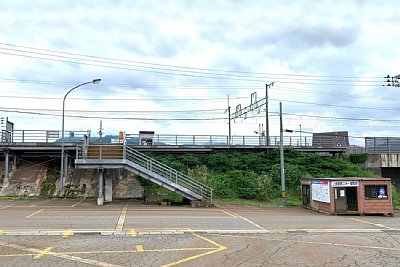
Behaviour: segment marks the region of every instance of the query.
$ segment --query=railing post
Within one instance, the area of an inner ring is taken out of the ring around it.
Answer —
[[[126,158],[126,145],[124,141],[123,148],[123,160],[127,159]]]
[[[176,169],[175,172],[175,183],[178,184],[178,173]]]
[[[101,157],[98,159],[102,159],[102,145],[100,145],[99,153],[99,157]]]
[[[391,153],[390,142],[389,143],[389,139],[387,136],[387,147],[388,153]]]
[[[178,142],[178,137],[179,136],[175,135],[175,145],[179,145],[177,144]]]
[[[193,135],[193,142],[192,140],[194,146],[195,144],[195,135]]]
[[[23,129],[22,134],[22,142],[24,142],[24,138],[25,132]]]

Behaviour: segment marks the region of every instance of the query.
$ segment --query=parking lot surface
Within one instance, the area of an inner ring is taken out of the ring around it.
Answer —
[[[94,200],[50,199],[46,200],[0,200],[0,266],[176,266],[283,266],[399,266],[400,258],[400,216],[396,213],[394,217],[382,216],[331,216],[299,208],[273,208],[238,206],[220,206],[212,208],[193,208],[186,206],[169,206],[147,205],[132,200],[116,201],[97,207]]]

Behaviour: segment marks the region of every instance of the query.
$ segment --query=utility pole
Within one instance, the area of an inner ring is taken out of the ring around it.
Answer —
[[[384,78],[388,79],[386,80],[387,84],[386,86],[400,87],[400,81],[399,83],[400,77],[400,73],[399,75],[393,76],[388,75]]]
[[[280,109],[280,156],[281,182],[281,205],[284,206],[286,205],[286,198],[285,181],[284,162],[284,158],[283,139],[283,130],[282,111],[282,102],[279,103]]]
[[[228,145],[231,145],[231,110],[229,98],[229,95],[227,95],[228,107],[228,125],[229,129],[228,133],[229,133],[228,141]]]
[[[100,120],[100,126],[98,134],[99,134],[99,142],[102,143],[102,137],[104,128],[103,130],[102,125],[102,120]]]
[[[265,145],[268,146],[269,146],[269,123],[268,106],[268,88],[273,86],[274,82],[273,82],[269,84],[266,84],[266,98],[265,96],[266,102],[266,134]]]

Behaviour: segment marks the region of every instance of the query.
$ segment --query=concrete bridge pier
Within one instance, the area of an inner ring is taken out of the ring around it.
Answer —
[[[99,173],[98,190],[98,194],[97,205],[103,205],[104,203],[104,169],[99,169]]]
[[[104,196],[104,201],[107,202],[111,202],[112,200],[112,184],[113,180],[111,176],[107,176],[109,177],[105,177],[105,181]]]
[[[4,165],[4,171],[3,186],[8,185],[9,181],[9,153],[8,151],[4,151],[4,158],[5,156]]]
[[[15,154],[13,156],[13,160],[12,169],[14,172],[17,168],[17,155]]]

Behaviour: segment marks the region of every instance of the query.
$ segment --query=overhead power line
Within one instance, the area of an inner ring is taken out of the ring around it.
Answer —
[[[209,121],[222,120],[226,120],[229,118],[223,117],[195,118],[161,118],[139,117],[115,117],[95,116],[73,115],[65,115],[65,117],[75,118],[92,119],[98,119],[121,120],[140,120],[163,121]],[[285,113],[282,115],[289,116],[293,116],[309,118],[336,120],[362,121],[375,122],[400,123],[400,120],[386,119],[357,118],[348,117],[344,117],[326,116],[305,114],[293,113]],[[59,117],[62,115],[52,113],[38,112],[18,110],[14,110],[2,109],[0,107],[0,111],[4,112],[15,113],[36,115],[43,116],[54,116]],[[264,115],[249,115],[246,119],[257,118],[264,118]],[[271,112],[270,114],[273,116],[279,116],[279,112]]]
[[[78,54],[28,47],[14,45],[1,42],[0,53],[3,54],[38,59],[62,62],[66,63],[79,64],[101,67],[139,71],[181,76],[206,78],[209,79],[224,79],[244,81],[254,81],[261,82],[274,81],[284,83],[319,84],[330,85],[348,85],[356,83],[360,86],[374,86],[382,84],[381,80],[376,80],[382,77],[341,77],[337,76],[333,78],[302,75],[297,76],[286,74],[272,74],[248,72],[230,71],[211,69],[205,69],[144,62],[109,58]]]
[[[123,111],[119,110],[73,110],[67,109],[66,111],[70,112],[87,113],[116,113],[120,114],[127,113],[200,113],[204,112],[206,113],[220,111],[222,112],[226,109],[204,109],[182,110],[130,110],[132,111],[127,110]],[[27,109],[25,108],[7,107],[0,107],[0,109],[16,110],[21,111],[43,112],[62,112],[62,110],[54,109],[35,109],[31,108]]]
[[[314,75],[300,74],[278,73],[256,72],[240,71],[236,71],[216,69],[204,68],[193,67],[174,65],[155,63],[141,61],[129,60],[123,60],[114,58],[104,57],[95,56],[76,53],[64,52],[54,50],[38,48],[26,46],[22,46],[13,44],[0,42],[0,45],[11,47],[22,48],[32,50],[48,52],[52,53],[69,55],[74,56],[92,58],[112,61],[127,62],[131,63],[162,67],[168,67],[173,68],[195,70],[200,71],[213,72],[232,73],[236,73],[256,75],[264,75],[283,76],[296,77],[319,78],[323,78],[360,79],[360,78],[367,79],[381,79],[381,76],[367,76],[363,77],[353,76],[324,75]]]

